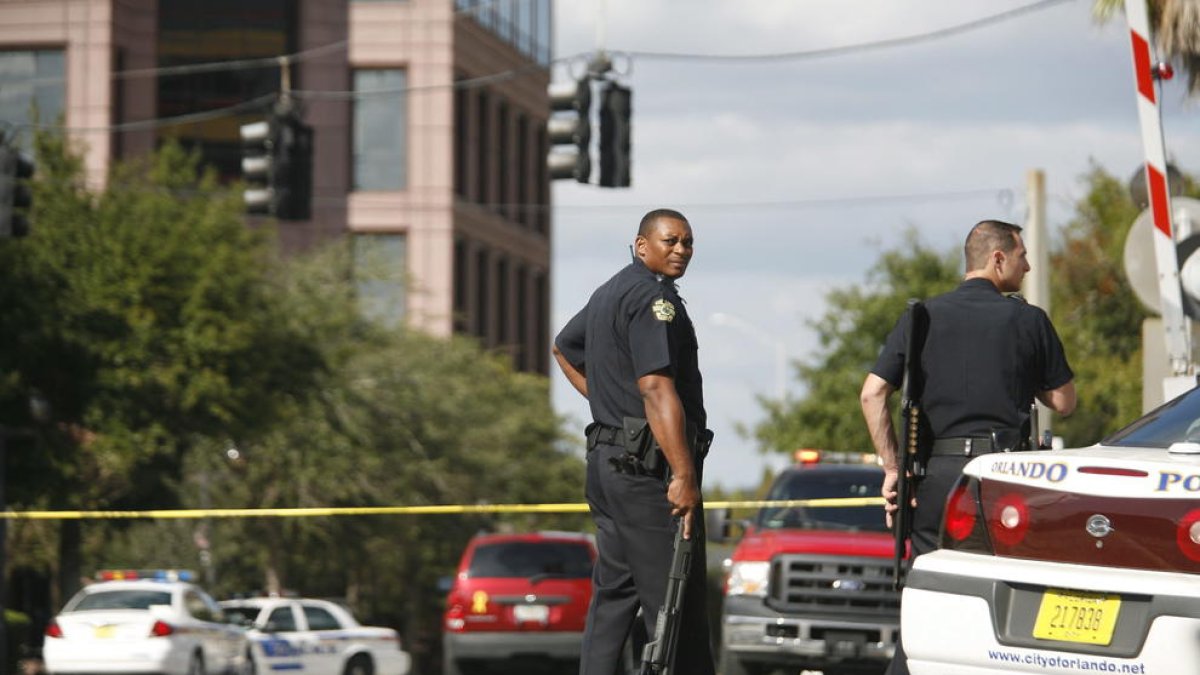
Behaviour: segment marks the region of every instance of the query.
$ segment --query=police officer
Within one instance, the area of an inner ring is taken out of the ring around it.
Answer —
[[[882,490],[888,524],[897,508],[898,450],[887,399],[901,385],[906,357],[917,358],[924,383],[920,408],[933,439],[925,475],[916,485],[911,538],[913,557],[937,548],[940,525],[946,497],[971,457],[1006,450],[998,439],[1023,437],[1028,433],[1029,413],[1035,397],[1059,415],[1069,415],[1077,405],[1073,377],[1058,336],[1045,312],[1017,297],[1003,295],[1017,291],[1030,268],[1018,225],[987,219],[975,225],[967,237],[964,249],[967,272],[958,289],[924,302],[928,315],[924,347],[918,355],[905,355],[912,318],[908,311],[900,317],[861,390],[861,405],[875,449],[884,462],[885,474]],[[905,675],[908,671],[901,645],[887,673]]]
[[[703,452],[707,450],[706,421],[694,328],[674,283],[685,272],[693,254],[693,232],[686,218],[676,210],[656,209],[643,216],[634,245],[635,259],[600,287],[556,337],[553,354],[570,383],[588,399],[594,422],[588,427],[586,495],[597,530],[598,559],[593,570],[593,594],[582,645],[581,675],[613,675],[618,672],[622,652],[640,606],[647,633],[651,635],[666,592],[677,518],[683,518],[686,537],[694,541],[694,555],[686,587],[674,672],[691,675],[712,675],[715,671],[709,639],[705,592],[704,522],[700,489]],[[653,448],[638,460],[635,433],[641,419],[662,452]]]

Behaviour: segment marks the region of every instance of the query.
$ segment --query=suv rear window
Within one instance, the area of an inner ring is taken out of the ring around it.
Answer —
[[[146,610],[152,605],[171,605],[171,596],[170,592],[143,590],[120,590],[91,593],[83,596],[75,606],[72,611],[85,611],[119,609],[127,609]]]
[[[581,543],[540,541],[514,541],[480,545],[475,550],[468,569],[468,576],[474,578],[487,577],[518,578],[548,577],[580,579],[590,577],[592,566],[589,548]]]

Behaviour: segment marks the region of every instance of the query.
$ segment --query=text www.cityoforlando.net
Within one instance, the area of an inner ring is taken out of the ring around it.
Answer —
[[[988,657],[992,661],[1031,665],[1068,672],[1086,672],[1131,674],[1146,675],[1145,663],[1120,663],[1110,660],[1079,657],[1045,656],[1038,654],[1025,654],[1001,651],[988,650]]]

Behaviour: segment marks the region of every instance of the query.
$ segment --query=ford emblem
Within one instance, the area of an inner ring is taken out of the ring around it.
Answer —
[[[855,579],[837,579],[831,583],[832,588],[836,590],[853,591],[861,591],[865,589],[865,584],[863,581]]]
[[[1096,514],[1089,517],[1086,526],[1086,531],[1095,538],[1102,538],[1110,534],[1113,530],[1110,520],[1105,516],[1101,514]]]

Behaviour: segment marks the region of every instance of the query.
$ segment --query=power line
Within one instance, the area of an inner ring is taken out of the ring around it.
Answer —
[[[954,36],[983,28],[1067,2],[1072,0],[1040,0],[1030,4],[956,25],[927,32],[906,36],[862,43],[810,50],[757,54],[730,54],[674,53],[636,50],[632,51],[613,51],[628,57],[661,60],[689,60],[745,62],[758,61],[789,61],[831,57],[876,50],[907,46]]]

